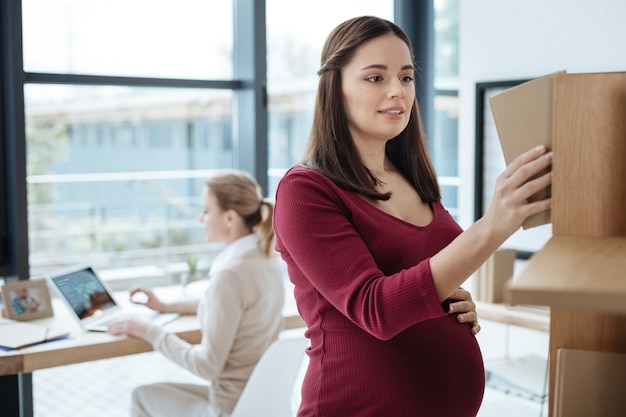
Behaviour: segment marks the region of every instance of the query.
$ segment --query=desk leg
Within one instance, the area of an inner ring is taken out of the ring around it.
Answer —
[[[30,372],[25,374],[20,374],[4,376],[0,376],[0,399],[3,411],[2,415],[6,417],[33,417],[34,413],[33,406],[32,377]]]

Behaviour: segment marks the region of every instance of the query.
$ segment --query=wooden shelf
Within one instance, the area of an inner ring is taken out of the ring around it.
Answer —
[[[556,400],[565,385],[563,380],[557,380],[557,353],[563,349],[615,353],[626,353],[626,224],[624,209],[626,202],[626,166],[623,161],[626,150],[624,135],[626,128],[626,72],[569,74],[563,72],[556,75],[553,87],[552,111],[553,171],[551,219],[553,236],[543,248],[532,256],[524,270],[510,285],[506,293],[509,303],[550,306],[549,403],[549,417],[561,417],[565,408]],[[595,397],[587,395],[578,398],[585,405],[591,405]],[[597,374],[601,381],[612,384],[611,375]],[[608,413],[584,412],[578,415],[608,415]],[[617,399],[611,397],[612,405],[620,406]],[[568,374],[571,364],[564,365]],[[580,412],[586,408],[576,407]],[[587,385],[591,382],[583,377]]]
[[[525,269],[509,286],[509,301],[513,304],[523,304],[538,305],[570,309],[591,310],[614,313],[626,313],[626,238],[615,237],[553,236],[544,247],[530,259]]]
[[[550,319],[549,312],[524,310],[523,307],[510,306],[505,304],[491,303],[476,301],[476,309],[479,320],[487,320],[504,324],[511,325],[544,332],[549,332],[550,326]]]

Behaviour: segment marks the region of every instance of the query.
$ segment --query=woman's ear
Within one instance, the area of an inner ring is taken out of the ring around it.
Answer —
[[[230,209],[225,212],[226,216],[226,220],[229,225],[232,225],[239,217],[238,213],[235,210],[231,209]]]

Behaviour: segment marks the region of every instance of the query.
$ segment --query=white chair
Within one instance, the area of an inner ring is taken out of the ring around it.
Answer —
[[[303,335],[293,337],[289,336],[280,338],[271,345],[263,355],[253,371],[230,417],[293,417],[296,410],[292,410],[292,401],[294,397],[294,385],[302,367],[305,356],[305,349],[309,346],[309,341]]]

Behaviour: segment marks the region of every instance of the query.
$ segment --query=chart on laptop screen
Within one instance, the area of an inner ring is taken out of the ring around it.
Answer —
[[[98,313],[115,306],[115,302],[107,291],[94,274],[90,268],[70,273],[66,275],[54,278],[55,283],[77,315],[82,319]]]

